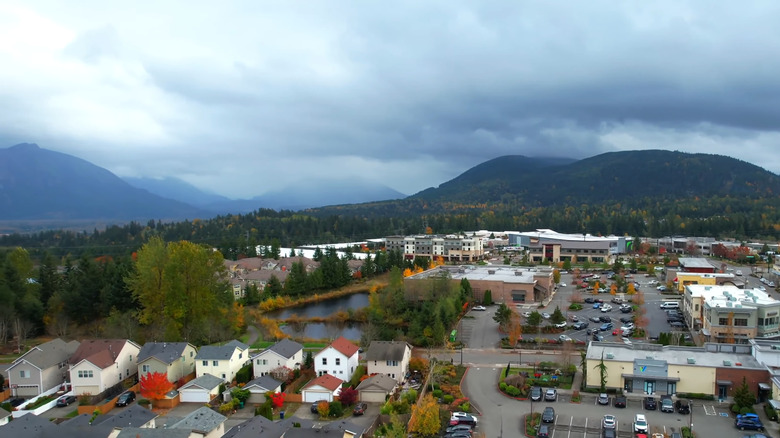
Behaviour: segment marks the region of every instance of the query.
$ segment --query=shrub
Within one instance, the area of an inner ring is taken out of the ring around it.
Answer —
[[[580,392],[578,390],[574,390],[572,394],[571,401],[574,402],[580,402],[581,400]]]
[[[508,385],[504,382],[501,382],[499,385],[499,387],[502,392],[506,392],[507,388]]]
[[[329,416],[334,417],[339,417],[343,415],[344,411],[342,403],[338,401],[334,401],[329,404]]]
[[[317,406],[317,410],[319,414],[320,418],[326,418],[329,416],[330,412],[330,404],[326,401],[321,401]]]
[[[147,406],[147,405],[151,404],[151,400],[147,399],[141,399],[137,401],[138,404],[143,406]]]
[[[442,397],[442,390],[438,389],[432,392],[434,398],[438,399]]]
[[[219,406],[219,412],[224,415],[227,415],[232,412],[234,408],[232,403],[226,403]]]
[[[506,378],[504,382],[508,385],[514,386],[519,388],[525,385],[526,381],[526,379],[524,376],[517,374],[513,375],[511,375]]]
[[[506,389],[506,393],[511,396],[516,397],[520,395],[520,390],[516,387],[509,385],[508,385]]]
[[[449,394],[445,394],[447,395],[443,395],[442,399],[443,403],[448,404],[452,403],[454,401],[455,397]]]
[[[339,398],[340,402],[344,405],[349,406],[353,405],[358,399],[358,391],[352,388],[343,388],[340,393]]]
[[[753,413],[753,409],[748,407],[742,407],[739,411],[740,414],[742,415],[750,413]]]
[[[773,421],[776,421],[778,417],[777,412],[769,403],[765,403],[764,406],[765,413],[768,418]]]
[[[250,381],[252,376],[253,367],[251,364],[241,368],[236,374],[236,382],[240,384],[244,384]]]

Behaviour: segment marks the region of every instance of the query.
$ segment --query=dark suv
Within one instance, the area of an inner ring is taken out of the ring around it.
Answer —
[[[128,391],[119,396],[118,400],[117,398],[116,406],[126,406],[133,402],[135,399],[135,393],[132,391]]]
[[[541,387],[535,386],[531,389],[530,397],[532,401],[541,401],[542,397],[542,391]]]
[[[644,408],[647,410],[656,410],[656,402],[654,397],[649,396],[645,398],[644,403]]]
[[[690,406],[688,402],[684,402],[680,400],[676,400],[675,405],[676,411],[680,414],[686,415],[690,414]]]
[[[675,410],[671,397],[672,396],[666,395],[662,396],[661,397],[660,402],[661,406],[660,411],[666,413],[673,413]]]

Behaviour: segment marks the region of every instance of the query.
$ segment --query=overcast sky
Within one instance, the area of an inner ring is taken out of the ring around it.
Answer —
[[[663,149],[731,155],[780,174],[780,3],[776,1],[535,1],[257,1],[5,1],[0,2],[0,148],[26,141],[83,158],[123,176],[178,177],[201,188],[231,197],[250,197],[309,176],[357,176],[374,178],[408,195],[444,182],[481,162],[503,155],[585,157],[618,150]]]

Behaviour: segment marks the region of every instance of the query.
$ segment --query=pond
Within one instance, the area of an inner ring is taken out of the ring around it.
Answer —
[[[362,308],[367,307],[369,303],[369,293],[357,293],[332,299],[297,307],[283,309],[266,313],[265,316],[275,319],[286,319],[294,314],[302,318],[326,317],[335,313],[340,310],[346,310],[350,308],[356,310]]]
[[[298,323],[294,324],[288,324],[279,328],[285,333],[295,338],[322,339],[333,339],[342,336],[350,340],[360,340],[362,333],[362,323],[347,323],[343,324],[333,323]]]

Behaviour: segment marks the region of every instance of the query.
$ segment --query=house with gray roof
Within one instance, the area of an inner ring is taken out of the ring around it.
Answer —
[[[291,369],[299,369],[303,361],[303,345],[285,338],[256,355],[252,359],[254,377],[264,376],[268,374],[274,369],[280,367],[285,367]]]
[[[10,421],[11,415],[11,413],[2,408],[0,408],[0,426],[2,426],[6,424]]]
[[[190,374],[195,372],[195,357],[197,352],[196,348],[192,344],[184,342],[147,342],[141,349],[138,355],[138,372],[139,376],[144,376],[147,374],[156,372],[166,374],[168,381],[175,383],[180,379]]]
[[[117,434],[116,438],[193,438],[199,436],[196,434],[191,436],[191,431],[184,429],[161,429],[147,428],[125,427]]]
[[[269,375],[265,375],[254,379],[246,384],[243,389],[249,390],[251,395],[247,401],[249,403],[253,403],[260,404],[265,402],[265,394],[268,392],[280,393],[281,391],[282,382],[278,381]]]
[[[287,418],[275,422],[262,416],[256,416],[238,425],[233,427],[224,434],[222,438],[255,438],[259,437],[268,438],[281,438],[290,429],[294,427],[292,423],[299,423],[301,429],[311,429],[313,426],[313,422],[309,420],[296,418]]]
[[[375,374],[359,383],[356,389],[358,392],[360,401],[367,402],[384,403],[389,395],[395,391],[399,383],[393,378],[385,374]]]
[[[196,375],[198,377],[208,374],[219,377],[230,383],[235,377],[237,372],[249,362],[249,346],[238,341],[234,340],[220,346],[205,346],[200,349],[195,357],[196,361]]]
[[[211,409],[204,406],[194,411],[179,421],[170,426],[169,429],[180,429],[197,432],[205,438],[220,438],[224,433],[224,423],[227,418]]]
[[[367,370],[368,374],[383,374],[391,377],[400,383],[405,379],[411,357],[412,348],[408,343],[401,341],[372,341],[366,353]]]
[[[29,415],[29,414],[15,419],[0,427],[0,436],[5,437],[14,437],[35,438],[42,437],[44,432],[50,429],[57,429],[56,425],[48,420],[36,415]]]
[[[179,388],[180,402],[190,402],[207,403],[219,395],[219,386],[226,381],[210,374],[204,374]]]
[[[68,372],[68,361],[80,346],[78,341],[66,342],[58,338],[34,347],[15,360],[7,369],[9,386],[13,389],[14,395],[20,397],[33,397],[62,384],[67,380]]]
[[[283,438],[359,438],[363,436],[365,428],[357,424],[345,421],[338,421],[334,422],[329,422],[320,427],[310,428],[291,428],[286,431]]]

